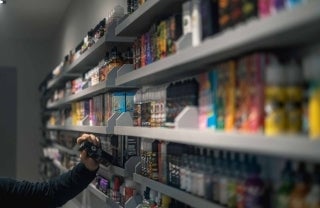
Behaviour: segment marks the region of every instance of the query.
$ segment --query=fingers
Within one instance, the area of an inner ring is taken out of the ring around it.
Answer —
[[[87,141],[91,142],[95,145],[99,145],[99,143],[100,143],[98,138],[95,135],[91,134],[82,134],[81,136],[77,138],[77,144],[81,144],[83,142],[87,140]]]

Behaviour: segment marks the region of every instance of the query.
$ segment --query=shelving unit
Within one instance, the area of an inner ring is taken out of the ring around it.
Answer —
[[[161,84],[196,75],[212,68],[214,64],[254,51],[295,47],[304,47],[312,44],[318,37],[320,33],[320,1],[312,1],[290,10],[284,10],[275,15],[262,19],[255,18],[230,28],[204,40],[199,46],[183,49],[172,55],[136,70],[133,70],[133,65],[125,65],[119,68],[114,68],[106,81],[85,89],[78,93],[55,102],[50,103],[46,106],[48,110],[58,108],[75,101],[91,97],[104,92],[125,89],[134,89],[150,85]],[[236,132],[222,132],[209,129],[188,128],[198,121],[195,115],[187,117],[193,121],[184,122],[178,129],[137,127],[132,126],[132,119],[128,113],[112,115],[106,126],[46,126],[47,130],[69,131],[84,132],[104,135],[109,134],[155,139],[215,149],[220,149],[286,158],[311,161],[316,163],[320,162],[320,141],[312,141],[305,135],[284,135],[271,137],[261,134],[251,134]],[[104,55],[109,44],[125,42],[130,43],[134,41],[136,37],[146,32],[151,24],[156,21],[159,16],[165,16],[181,9],[182,0],[149,0],[127,17],[117,26],[112,28],[107,34],[69,66],[65,67],[62,74],[48,82],[47,88],[53,89],[84,72],[98,63]],[[205,207],[222,208],[222,206],[172,187],[144,177],[133,171],[140,158],[136,157],[129,161],[124,168],[113,166],[106,167],[100,164],[99,174],[111,173],[124,177],[132,177],[135,182],[170,196],[193,207]],[[122,207],[113,201],[91,184],[87,189],[111,207]],[[74,152],[54,144],[54,146],[71,154]],[[59,162],[53,161],[62,171],[66,171]]]
[[[202,71],[210,69],[208,65],[255,50],[296,45],[299,46],[312,43],[320,33],[320,25],[316,23],[320,21],[320,1],[313,1],[309,3],[290,10],[283,11],[278,14],[262,19],[254,19],[236,26],[213,36],[204,41],[198,46],[185,49],[177,52],[177,53],[121,76],[117,77],[116,81],[116,85],[130,84],[135,86],[154,85],[198,74]],[[119,25],[116,29],[120,30],[119,27],[124,28],[137,28],[141,27],[138,21],[124,21],[124,23]],[[133,14],[142,20],[148,21],[149,16],[142,11],[138,10]],[[124,31],[122,34],[127,35]],[[161,0],[158,4],[162,4]]]

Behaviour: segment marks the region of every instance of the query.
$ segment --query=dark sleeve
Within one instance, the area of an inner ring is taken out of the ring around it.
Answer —
[[[89,171],[81,162],[71,170],[57,177],[46,182],[36,182],[34,183],[26,181],[20,181],[12,179],[4,178],[0,178],[0,199],[1,203],[5,204],[6,203],[10,204],[10,207],[40,207],[44,208],[49,207],[57,207],[61,206],[84,190],[94,179],[97,171]]]

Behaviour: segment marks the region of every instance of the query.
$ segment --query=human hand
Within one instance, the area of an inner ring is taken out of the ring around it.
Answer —
[[[95,160],[88,156],[86,150],[82,150],[81,152],[80,150],[80,159],[82,163],[86,166],[86,168],[90,170],[90,171],[94,171],[98,169],[99,165],[99,163]],[[95,145],[100,145],[100,141],[99,140],[95,135],[91,134],[82,134],[81,136],[77,138],[77,144],[79,145],[84,142],[87,141],[91,142]]]

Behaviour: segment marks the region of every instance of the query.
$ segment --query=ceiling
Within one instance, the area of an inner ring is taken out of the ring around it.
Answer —
[[[12,39],[52,39],[56,34],[62,19],[64,16],[70,3],[73,0],[7,0],[7,3],[3,5],[0,5],[0,38],[5,40]]]

